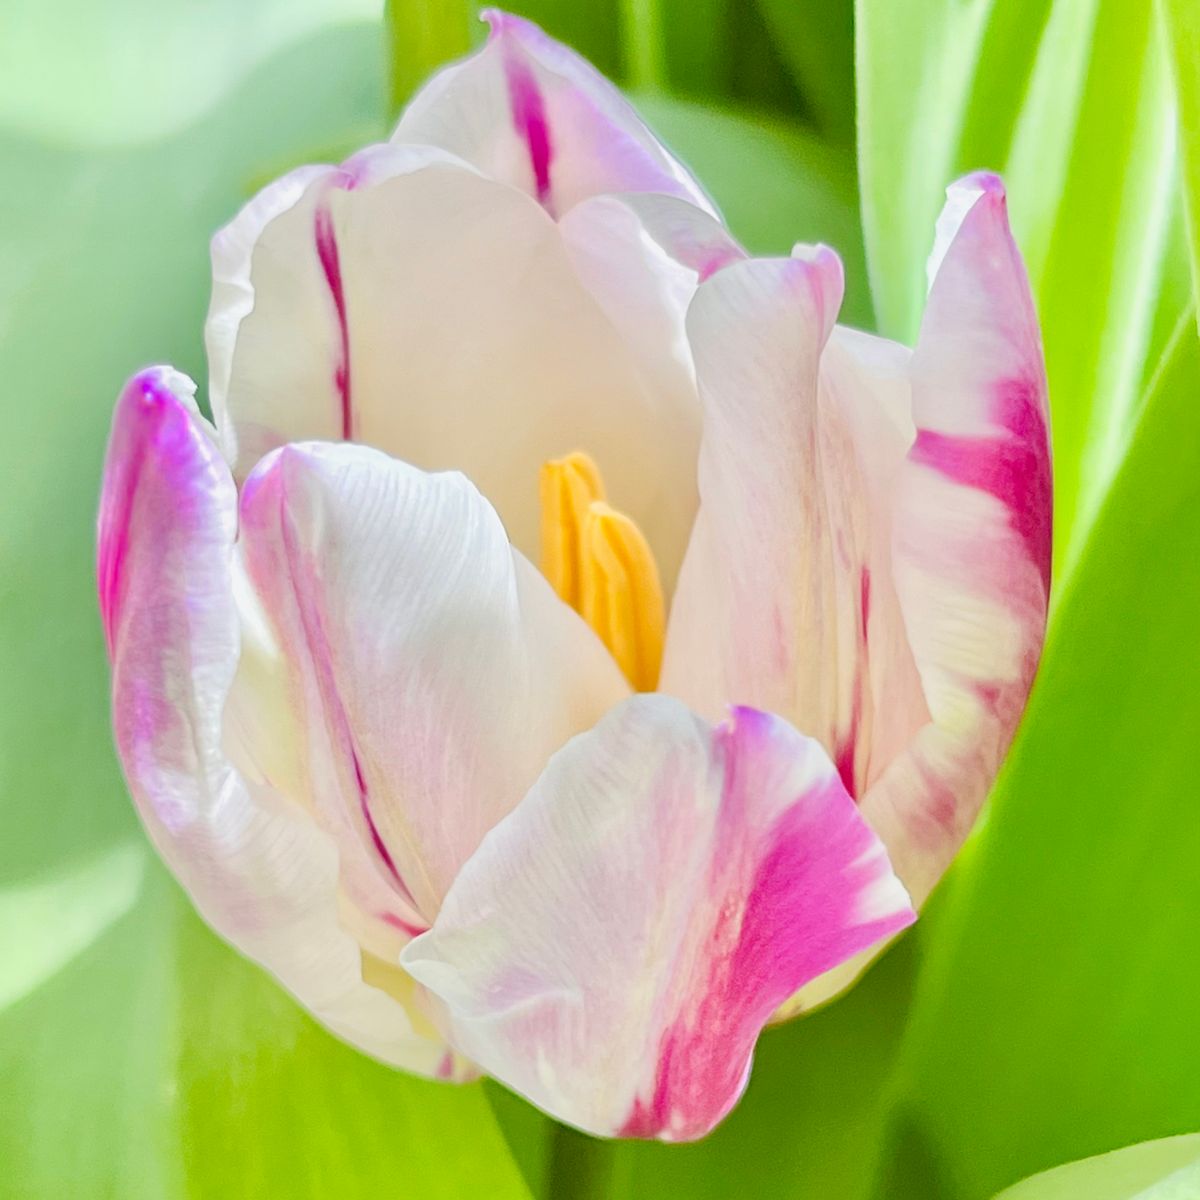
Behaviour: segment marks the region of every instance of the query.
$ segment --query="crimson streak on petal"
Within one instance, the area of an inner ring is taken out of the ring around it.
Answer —
[[[1040,391],[1035,383],[1018,379],[1002,381],[997,387],[993,413],[999,429],[995,435],[986,437],[948,434],[928,429],[919,429],[909,457],[912,462],[928,466],[951,481],[992,494],[1008,508],[1013,529],[1022,538],[1032,562],[1036,564],[1048,593],[1050,580],[1051,546],[1051,474],[1048,454],[1043,449],[1049,444]]]
[[[506,43],[504,49],[504,66],[513,126],[525,142],[534,176],[537,199],[545,207],[550,208],[551,179],[550,173],[553,151],[543,97],[529,64],[524,57]],[[491,9],[486,15],[491,24],[493,37],[504,39],[507,15]]]
[[[315,239],[317,252],[335,309],[338,323],[340,346],[334,372],[335,384],[341,402],[342,438],[350,441],[354,435],[351,391],[350,350],[347,313],[338,246],[331,212],[327,200],[318,205],[315,216]]]
[[[692,1000],[661,1035],[658,1066],[649,1102],[638,1096],[620,1134],[629,1137],[697,1137],[713,1126],[740,1095],[749,1076],[755,1039],[771,1012],[801,984],[913,921],[906,906],[879,904],[871,892],[890,869],[867,826],[854,818],[849,796],[835,773],[812,783],[785,808],[758,838],[750,835],[758,795],[773,773],[763,774],[763,761],[782,763],[793,736],[766,713],[740,706],[715,734],[715,759],[723,765],[724,776],[710,877],[715,919],[706,936],[707,977],[693,981]],[[743,896],[741,880],[748,867],[754,872]],[[724,1106],[714,1111],[714,1097],[724,1097]]]

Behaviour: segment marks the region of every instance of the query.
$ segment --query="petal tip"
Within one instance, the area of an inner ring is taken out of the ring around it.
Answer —
[[[526,19],[497,7],[487,7],[479,11],[479,20],[488,26],[488,44],[495,42],[510,36],[520,41],[523,35],[542,33],[538,27]]]
[[[1002,201],[1006,198],[1006,190],[1001,176],[994,171],[982,169],[967,174],[949,185],[947,189],[947,196],[953,196],[957,191],[969,192],[977,197],[985,194]]]
[[[1010,237],[1008,221],[1006,189],[1000,176],[992,171],[980,170],[967,175],[950,184],[946,190],[946,200],[936,222],[934,244],[927,262],[927,284],[930,291],[952,246],[968,224],[977,219],[976,214],[994,220],[996,236]]]
[[[144,368],[130,378],[123,389],[121,399],[124,404],[148,410],[160,410],[168,406],[181,406],[191,409],[195,408],[194,399],[197,388],[195,382],[169,365],[159,364]]]

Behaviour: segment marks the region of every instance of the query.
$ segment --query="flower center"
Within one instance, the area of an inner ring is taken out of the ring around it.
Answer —
[[[644,535],[632,519],[605,503],[605,489],[598,467],[588,455],[578,451],[544,463],[540,473],[541,527],[541,569],[561,599],[579,613],[605,644],[632,686],[639,691],[653,691],[657,684],[664,644],[665,608],[656,562]]]

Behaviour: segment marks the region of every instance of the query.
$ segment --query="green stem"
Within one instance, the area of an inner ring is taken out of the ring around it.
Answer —
[[[666,69],[663,53],[664,46],[660,0],[620,0],[619,8],[627,83],[631,89],[645,91],[663,91],[666,87]]]
[[[615,1162],[613,1143],[597,1139],[565,1126],[553,1125],[552,1129],[547,1187],[547,1200],[610,1200],[613,1194],[612,1188]]]
[[[470,47],[475,5],[469,0],[385,0],[385,31],[388,68],[388,93],[389,115],[394,119],[413,92],[431,72],[449,60],[464,55]]]

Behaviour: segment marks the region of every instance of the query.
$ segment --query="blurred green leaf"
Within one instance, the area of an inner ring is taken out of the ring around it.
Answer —
[[[1200,7],[1191,0],[1161,0],[1161,6],[1172,47],[1179,114],[1185,188],[1188,212],[1193,283],[1196,296],[1200,300]]]
[[[448,1200],[471,1194],[528,1200],[529,1193],[510,1159],[479,1085],[459,1088],[412,1079],[349,1050],[318,1028],[276,985],[213,938],[156,863],[137,905],[35,992],[0,1014],[0,1048],[4,1071],[0,1194],[16,1197],[119,1197],[123,1200],[165,1200],[169,1197],[375,1197],[406,1193]],[[35,928],[46,939],[71,931],[45,919]]]
[[[514,0],[499,6],[506,10],[525,17],[540,25],[547,33],[567,44],[585,57],[607,76],[619,82],[625,82],[627,69],[618,0],[590,0],[587,4],[573,3],[568,0]],[[477,11],[488,6],[476,0],[474,7]]]
[[[714,100],[729,93],[729,39],[735,35],[740,8],[736,0],[661,0],[668,33],[663,43],[669,81],[674,94],[689,98]]]
[[[807,106],[809,114],[818,131],[836,144],[852,146],[854,138],[854,0],[757,0],[758,6]]]
[[[713,195],[733,232],[756,254],[788,254],[795,242],[827,242],[843,256],[847,279],[843,322],[870,328],[873,318],[857,211],[857,196],[852,158],[798,128],[747,110],[718,109],[654,96],[634,96],[635,104],[656,133],[683,159]]]
[[[4,962],[4,976],[0,978],[0,1012],[28,996],[97,940],[134,905],[140,893],[145,870],[146,850],[132,840],[113,848],[74,868],[63,869],[32,882],[0,890],[0,962]]]
[[[177,131],[198,117],[274,55],[322,30],[379,18],[381,0],[173,0],[164,4],[141,0],[107,0],[103,3],[85,3],[81,0],[4,0],[0,17],[0,130],[31,135],[61,145],[125,145]],[[281,108],[297,102],[293,96],[280,96]]]
[[[995,1200],[1196,1200],[1200,1195],[1200,1133],[1140,1144],[1090,1159],[1060,1167],[1030,1179],[1003,1193]]]
[[[479,1086],[459,1088],[417,1080],[374,1063],[325,1034],[268,978],[209,934],[149,851],[111,753],[105,664],[92,579],[94,521],[101,459],[113,401],[123,378],[147,362],[168,360],[203,381],[202,325],[209,284],[207,238],[245,199],[246,184],[267,162],[286,167],[382,123],[382,57],[378,23],[329,29],[270,56],[194,115],[191,126],[122,147],[66,146],[56,132],[0,133],[6,187],[0,197],[0,368],[7,383],[0,486],[0,1060],[0,1195],[18,1200],[312,1197],[497,1196],[520,1200],[529,1194]],[[154,56],[155,5],[145,3],[145,28],[131,19],[129,5],[107,9],[107,20],[123,22],[128,56]],[[64,106],[105,105],[84,75]],[[236,36],[243,10],[207,7],[203,18],[232,23],[222,36]],[[142,103],[171,100],[153,70],[145,76]],[[18,124],[0,100],[0,130]]]
[[[904,1029],[917,946],[909,937],[893,948],[848,995],[818,1013],[765,1031],[758,1043],[747,1092],[728,1118],[703,1141],[686,1145],[625,1142],[617,1147],[609,1200],[724,1200],[739,1196],[792,1200],[857,1200],[866,1196],[873,1179],[876,1148],[888,1114],[889,1082]],[[920,1200],[942,1200],[924,1163],[914,1177],[924,1188]]]
[[[1182,239],[1173,105],[1166,59],[1152,5],[1142,0],[857,0],[859,143],[865,233],[877,310],[883,331],[906,340],[914,337],[923,301],[925,260],[946,184],[976,167],[998,169],[1007,179],[1014,228],[1027,260],[1043,326],[1054,431],[1058,563],[1069,563],[1123,454],[1146,375],[1187,296],[1187,280],[1177,251]]]
[[[916,933],[924,961],[903,1055],[892,1081],[888,1135],[880,1141],[877,1200],[929,1199],[928,1171],[938,1172],[937,1196],[980,1200],[1021,1175],[1124,1144],[1200,1126],[1200,1063],[1189,1028],[1200,1005],[1200,965],[1189,951],[1200,906],[1200,814],[1185,786],[1200,764],[1193,731],[1200,723],[1200,680],[1193,669],[1200,643],[1194,616],[1200,601],[1200,425],[1195,414],[1200,358],[1188,297],[1171,83],[1153,9],[1139,0],[1035,0],[1019,5],[973,0],[859,0],[860,159],[869,260],[880,319],[888,330],[911,338],[922,304],[922,267],[945,182],[968,169],[993,166],[1006,173],[1015,232],[1026,255],[1043,325],[1054,426],[1058,568],[1056,613],[1034,696],[986,821],[956,866],[953,890],[936,897]]]
[[[619,0],[624,64],[624,77],[629,87],[647,91],[662,91],[666,81],[663,17],[661,0]]]
[[[448,61],[463,56],[470,47],[476,13],[472,0],[385,0],[385,28],[388,71],[389,115],[396,118],[412,94],[432,72]]]
[[[958,866],[957,887],[920,922],[918,938],[926,956],[893,1097],[892,1138],[883,1144],[883,1159],[903,1156],[917,1146],[948,1172],[956,1200],[979,1200],[1025,1174],[1133,1142],[1200,1127],[1200,1046],[1194,1032],[1200,1004],[1200,957],[1193,953],[1200,900],[1200,814],[1193,782],[1200,771],[1200,624],[1200,420],[1200,348],[1192,311],[1184,313],[1145,402],[1131,447],[1092,530],[1077,570],[1066,583],[1026,720],[997,789],[986,825]],[[878,1200],[927,1200],[919,1183],[891,1176],[879,1187]]]

